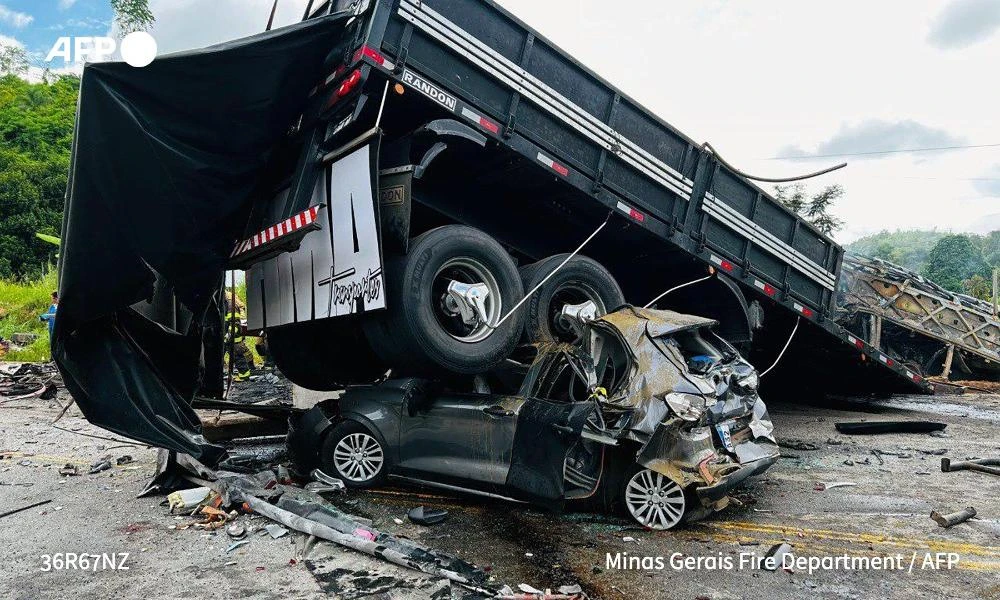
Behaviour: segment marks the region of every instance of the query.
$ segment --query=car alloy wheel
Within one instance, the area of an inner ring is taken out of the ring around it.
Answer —
[[[677,483],[661,474],[647,469],[641,469],[632,476],[625,488],[625,498],[627,507],[630,513],[639,523],[652,529],[661,530],[671,529],[681,522],[686,507],[684,491]]]
[[[352,482],[361,483],[373,480],[381,471],[384,461],[384,452],[379,442],[373,437],[366,433],[352,433],[343,437],[335,446],[333,456],[334,465],[339,475]]]

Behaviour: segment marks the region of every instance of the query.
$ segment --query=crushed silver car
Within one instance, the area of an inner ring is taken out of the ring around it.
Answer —
[[[343,479],[349,487],[371,487],[389,479],[558,507],[569,501],[583,501],[607,511],[625,511],[643,525],[666,530],[725,507],[731,489],[774,464],[779,454],[766,408],[757,393],[757,373],[730,345],[711,331],[716,321],[667,311],[625,307],[603,317],[590,318],[591,311],[569,307],[567,318],[581,335],[577,344],[537,344],[524,347],[497,369],[479,376],[451,381],[391,379],[378,385],[351,387],[339,399],[323,402],[291,425],[288,448],[301,471],[318,467]]]

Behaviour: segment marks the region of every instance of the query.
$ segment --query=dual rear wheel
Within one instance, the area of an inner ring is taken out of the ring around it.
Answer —
[[[613,310],[625,302],[615,278],[601,264],[585,256],[555,255],[519,269],[508,252],[485,232],[463,225],[449,225],[432,229],[412,239],[407,254],[385,259],[386,309],[372,314],[296,324],[270,332],[271,350],[279,367],[296,383],[313,389],[330,390],[350,384],[371,383],[391,368],[394,375],[434,376],[444,374],[477,375],[495,367],[507,358],[519,343],[575,341],[576,332],[561,310],[566,306],[593,303],[597,316]],[[516,312],[509,313],[535,286],[540,286]]]

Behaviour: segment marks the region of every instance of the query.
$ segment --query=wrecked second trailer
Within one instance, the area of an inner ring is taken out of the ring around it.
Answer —
[[[325,401],[295,421],[289,435],[290,449],[302,473],[318,467],[341,478],[349,487],[366,488],[394,480],[470,493],[561,506],[564,501],[587,501],[603,510],[624,512],[651,529],[668,529],[726,506],[728,491],[774,464],[779,454],[766,408],[757,393],[758,374],[730,345],[712,332],[715,321],[671,312],[626,307],[594,320],[577,319],[582,344],[542,343],[523,347],[500,366],[474,378],[444,380],[392,379],[378,385],[350,387],[339,399]]]

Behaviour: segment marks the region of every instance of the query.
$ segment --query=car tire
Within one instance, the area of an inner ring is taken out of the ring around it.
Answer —
[[[523,341],[527,343],[560,341],[571,342],[576,341],[572,330],[559,322],[558,316],[564,305],[592,301],[598,306],[598,315],[603,315],[626,303],[620,287],[610,272],[598,262],[588,257],[577,255],[553,275],[527,302],[525,308],[525,325]],[[530,292],[567,258],[568,253],[552,256],[522,268],[521,273],[525,293]]]
[[[616,498],[628,515],[641,525],[656,530],[667,530],[672,529],[685,522],[689,503],[689,496],[680,485],[662,474],[651,470],[636,463],[632,464],[623,474]]]
[[[386,480],[388,468],[388,452],[381,438],[360,422],[348,419],[340,422],[330,430],[323,442],[321,450],[321,463],[324,472],[343,481],[347,488],[368,488],[378,486]]]
[[[523,287],[516,265],[501,245],[481,231],[463,225],[448,225],[431,230],[411,240],[409,252],[404,256],[390,258],[385,265],[388,309],[365,322],[365,334],[376,354],[393,369],[393,375],[433,375],[441,373],[475,374],[487,371],[506,359],[517,345],[524,323],[523,310],[519,310],[493,330],[482,322],[466,323],[447,297],[447,283],[454,280],[469,284],[484,283],[490,292],[485,299],[487,322],[494,325],[523,298]]]

